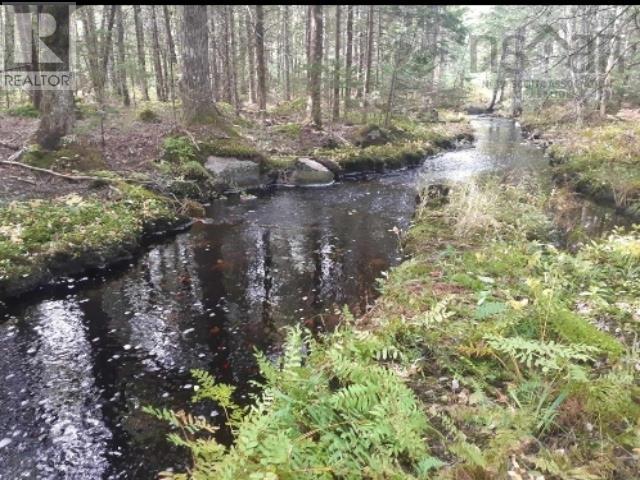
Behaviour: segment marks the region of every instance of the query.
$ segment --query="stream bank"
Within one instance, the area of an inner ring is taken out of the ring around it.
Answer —
[[[394,127],[389,130],[374,125],[363,129],[353,128],[358,145],[324,150],[312,156],[275,157],[263,153],[239,135],[219,133],[220,139],[204,128],[196,131],[198,137],[170,134],[164,138],[162,151],[155,164],[157,171],[153,173],[134,172],[126,175],[108,171],[88,172],[98,177],[87,187],[79,187],[76,191],[65,188],[60,198],[48,193],[48,198],[30,198],[0,206],[0,302],[58,283],[66,277],[79,277],[132,259],[150,239],[165,236],[188,227],[190,217],[201,218],[206,215],[203,204],[230,194],[261,193],[282,186],[326,186],[346,178],[354,179],[419,165],[425,158],[442,150],[466,146],[472,136],[467,122],[462,120],[453,123],[423,124],[406,121],[403,128]],[[51,152],[27,151],[22,160],[30,165],[59,169],[95,168],[95,163],[79,157],[89,148],[85,145],[81,153],[68,153],[69,148],[85,144],[75,138],[63,151]],[[102,155],[98,149],[92,148],[97,159]],[[138,185],[128,185],[127,181],[135,181]],[[142,185],[151,185],[153,192]]]
[[[407,257],[400,244],[416,210],[417,184],[467,180],[483,172],[527,169],[537,171],[547,164],[540,150],[523,144],[519,131],[510,120],[482,118],[473,121],[477,137],[476,148],[443,153],[416,168],[372,176],[357,182],[340,182],[324,189],[280,189],[250,198],[213,201],[192,228],[148,249],[125,269],[69,283],[64,290],[44,291],[10,304],[0,324],[0,367],[6,387],[0,392],[0,438],[11,446],[0,449],[1,472],[13,478],[28,477],[49,478],[64,475],[75,478],[154,478],[160,470],[184,471],[190,464],[188,452],[167,442],[164,436],[173,430],[142,411],[142,406],[188,410],[223,426],[224,411],[214,402],[190,403],[196,384],[189,370],[206,370],[218,381],[234,386],[233,403],[248,404],[253,390],[249,382],[259,377],[254,348],[271,360],[281,358],[285,326],[302,325],[318,334],[346,321],[342,313],[344,304],[357,318],[372,320],[381,307],[369,308],[379,293],[378,280]],[[364,369],[389,380],[381,384],[384,399],[402,398],[405,405],[389,404],[385,408],[392,413],[385,425],[402,430],[387,439],[405,438],[412,458],[419,458],[427,472],[449,458],[435,447],[413,441],[425,422],[410,405],[417,405],[412,393],[389,373],[399,368],[393,348],[399,336],[380,337],[374,332],[365,335],[376,342],[345,362],[363,361]],[[388,316],[397,323],[418,305],[423,316],[432,305],[412,302],[413,295],[431,292],[426,286],[435,264],[450,257],[443,239],[441,251],[435,251],[416,267],[412,260],[391,273],[385,292],[397,285],[400,293],[397,315]],[[611,226],[613,219],[584,208],[565,213],[567,218],[578,222],[587,235],[597,235]],[[331,372],[322,353],[295,374],[316,373],[326,380]],[[335,353],[331,365],[339,365],[343,337],[337,336],[315,351]],[[219,430],[217,440],[227,445],[232,441],[226,428]],[[432,290],[446,293],[451,287],[444,281]],[[452,383],[452,374],[441,375],[443,388]],[[409,353],[431,351],[416,343]],[[470,285],[485,285],[479,275],[471,278]],[[339,386],[329,380],[329,391]],[[281,439],[282,429],[271,430]]]
[[[336,331],[315,340],[298,327],[291,329],[277,364],[258,356],[263,388],[252,409],[229,419],[236,443],[227,449],[212,436],[203,444],[216,455],[195,461],[193,474],[205,472],[222,479],[266,477],[311,479],[354,476],[414,478],[560,478],[569,475],[609,479],[632,478],[639,469],[640,359],[637,352],[640,317],[640,232],[637,227],[609,233],[569,253],[552,246],[556,226],[548,214],[550,199],[539,179],[513,167],[535,158],[545,164],[541,151],[520,144],[519,134],[509,142],[494,144],[492,160],[511,157],[512,175],[468,181],[454,185],[446,198],[425,194],[407,239],[412,258],[392,269],[373,308],[358,318],[346,310]],[[214,380],[203,372],[194,372],[200,388],[197,398],[226,404],[231,411],[239,409],[223,393],[227,387],[212,388]],[[153,414],[184,428],[207,429],[186,418],[152,409]],[[194,450],[204,446],[186,434],[183,445]],[[488,120],[498,133],[510,120]],[[479,134],[479,150],[485,138]]]

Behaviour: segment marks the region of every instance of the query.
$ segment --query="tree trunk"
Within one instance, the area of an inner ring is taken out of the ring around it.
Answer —
[[[45,149],[54,149],[58,147],[61,138],[71,132],[75,119],[75,112],[73,94],[73,90],[69,89],[65,90],[59,88],[52,90],[44,90],[41,97],[40,108],[41,115],[39,125],[34,137],[35,141]],[[51,15],[54,19],[57,27],[52,35],[48,37],[48,45],[57,52],[69,52],[69,9],[68,5],[44,4],[42,8],[42,13]],[[54,71],[63,71],[66,67],[62,64],[51,64],[48,68]]]
[[[117,37],[118,59],[118,78],[120,87],[120,91],[123,98],[123,103],[126,107],[130,105],[130,99],[127,85],[126,66],[124,35],[124,28],[122,11],[122,7],[118,4],[116,13],[117,17]]]
[[[374,14],[373,9],[375,8],[370,4],[368,14],[368,23],[367,40],[366,61],[365,80],[364,89],[364,95],[363,102],[365,119],[366,117],[369,104],[369,96],[371,92],[372,59],[373,48],[374,26],[373,18]]]
[[[513,117],[519,117],[522,113],[523,106],[522,89],[523,89],[522,80],[524,64],[524,54],[523,50],[524,44],[524,28],[519,28],[516,33],[515,38],[515,66],[513,74],[512,108],[511,111]]]
[[[238,85],[237,50],[236,45],[234,5],[228,5],[227,7],[229,30],[230,35],[229,39],[230,45],[230,66],[231,74],[232,100],[236,114],[240,114],[240,102],[238,94]]]
[[[148,85],[146,67],[144,39],[144,32],[142,22],[140,5],[134,3],[133,7],[137,46],[138,68],[138,74],[143,97],[143,101],[149,101]]]
[[[216,12],[213,10],[217,7],[213,5],[209,5],[208,8],[209,32],[209,56],[211,75],[212,94],[215,102],[220,98],[220,83],[221,81],[219,73],[217,60],[218,56],[218,47],[216,39],[216,31],[215,22]]]
[[[186,124],[201,123],[219,122],[219,116],[213,100],[209,76],[207,9],[205,5],[185,5],[183,16],[183,39],[182,43],[183,75],[181,81],[181,94],[185,120]]]
[[[311,31],[310,35],[311,43],[310,50],[312,63],[310,67],[309,96],[310,120],[312,125],[316,128],[322,128],[321,93],[322,58],[323,54],[323,9],[322,5],[311,5]]]
[[[162,66],[162,62],[158,29],[157,18],[154,5],[150,5],[151,12],[153,44],[153,49],[154,65],[156,81],[156,94],[159,101],[163,102],[167,100],[166,93],[165,83]]]
[[[347,27],[346,34],[347,32],[346,54],[345,77],[344,109],[345,114],[349,111],[350,107],[351,95],[352,70],[353,50],[353,5],[347,5]]]
[[[225,85],[223,97],[226,103],[233,104],[233,99],[232,88],[233,80],[232,75],[230,45],[230,29],[227,11],[227,5],[221,6],[223,13],[221,17],[223,22],[223,36],[222,41],[223,55],[224,77]]]
[[[264,13],[262,5],[256,5],[256,25],[255,32],[256,50],[257,64],[258,86],[258,92],[259,110],[263,115],[266,110],[267,95],[266,84],[266,71],[264,45]]]
[[[167,5],[163,3],[163,12],[169,52],[169,81],[171,93],[171,99],[175,101],[175,69],[177,66],[177,58],[175,46],[171,29],[171,22],[169,9]]]
[[[335,45],[334,73],[333,84],[333,121],[337,121],[339,117],[340,105],[340,38],[341,32],[340,28],[341,20],[341,9],[340,5],[336,5],[336,10]]]
[[[290,20],[290,16],[289,5],[287,4],[284,11],[284,54],[285,66],[284,70],[285,80],[285,98],[287,101],[291,100],[291,82],[290,78],[291,74],[291,52],[290,31],[289,24]]]
[[[248,63],[249,73],[248,71],[249,81],[249,98],[251,104],[257,104],[256,78],[255,65],[255,44],[256,38],[252,23],[250,6],[248,6],[245,15],[246,37],[247,47]]]
[[[102,63],[100,75],[101,86],[103,93],[106,85],[108,67],[112,49],[112,38],[113,26],[115,21],[116,5],[112,5],[109,7],[105,6],[105,18],[108,18],[107,22],[105,34],[102,44],[103,47],[102,52]],[[106,15],[107,8],[109,8],[109,13]],[[111,61],[113,65],[116,61]]]

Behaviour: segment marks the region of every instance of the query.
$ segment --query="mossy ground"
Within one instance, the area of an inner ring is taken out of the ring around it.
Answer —
[[[413,258],[393,270],[382,286],[382,295],[371,312],[355,322],[347,312],[339,331],[317,340],[307,338],[305,347],[299,332],[291,334],[282,360],[276,366],[260,356],[265,388],[255,407],[230,415],[237,443],[230,450],[211,439],[170,437],[178,444],[191,448],[195,455],[194,473],[210,472],[220,478],[433,478],[441,479],[536,478],[634,478],[640,468],[640,358],[637,347],[640,321],[640,230],[616,231],[572,254],[555,249],[546,239],[552,227],[544,211],[547,200],[535,183],[513,186],[489,180],[478,185],[454,187],[448,201],[423,201],[406,241]],[[219,385],[201,372],[195,372],[204,393],[195,395],[231,407],[229,386]],[[216,430],[180,412],[154,411],[155,415],[194,433]]]
[[[610,202],[640,218],[640,127],[637,123],[621,121],[598,126],[566,131],[559,141],[550,147],[550,153],[556,162],[556,172],[571,183],[576,189],[597,199]]]
[[[131,253],[140,246],[144,234],[155,229],[166,228],[179,220],[175,207],[165,199],[141,187],[121,183],[111,188],[118,193],[109,197],[95,195],[82,197],[74,194],[55,199],[14,202],[0,208],[0,298],[21,293],[60,274],[80,273],[84,267],[97,267],[103,263],[107,264],[124,254]]]
[[[424,123],[405,118],[396,120],[388,129],[375,125],[367,125],[358,129],[356,133],[356,141],[368,132],[374,129],[378,129],[387,141],[382,145],[354,146],[318,150],[318,154],[329,158],[337,162],[347,173],[369,171],[381,172],[418,164],[427,156],[435,154],[444,149],[453,147],[457,141],[471,139],[472,135],[469,123],[465,121],[448,123]]]

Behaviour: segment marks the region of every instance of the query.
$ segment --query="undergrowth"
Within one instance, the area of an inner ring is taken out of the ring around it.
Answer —
[[[67,262],[81,261],[83,257],[90,256],[94,259],[107,258],[112,251],[138,244],[146,228],[157,222],[170,223],[177,220],[173,206],[164,199],[141,187],[124,184],[117,185],[118,198],[107,200],[97,197],[83,197],[74,194],[51,200],[35,200],[11,203],[0,208],[0,298],[5,288],[11,288],[24,279],[37,278],[42,271]]]

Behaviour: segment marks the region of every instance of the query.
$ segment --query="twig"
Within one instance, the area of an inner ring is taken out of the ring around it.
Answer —
[[[81,180],[90,181],[109,181],[109,179],[102,177],[79,175],[70,175],[64,174],[48,169],[33,166],[12,160],[13,157],[19,155],[14,154],[7,160],[0,160],[0,164],[14,166],[31,170],[59,177],[71,181],[83,181]],[[21,151],[16,153],[21,153]]]

